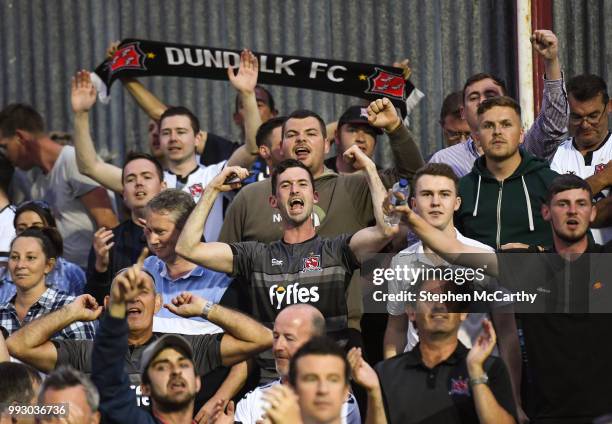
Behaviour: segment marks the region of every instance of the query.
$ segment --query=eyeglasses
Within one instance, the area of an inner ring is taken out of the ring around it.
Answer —
[[[606,104],[603,110],[599,112],[594,112],[588,115],[583,116],[571,113],[570,112],[569,122],[573,125],[577,126],[582,125],[583,121],[586,121],[590,125],[594,126],[598,125],[601,121],[603,116],[604,116],[608,106],[608,104]]]
[[[453,142],[462,140],[466,140],[470,137],[471,133],[471,132],[450,131],[445,129],[444,131],[448,140]]]

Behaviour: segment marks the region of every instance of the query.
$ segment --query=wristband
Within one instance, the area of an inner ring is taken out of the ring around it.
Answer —
[[[201,315],[203,318],[207,318],[208,315],[212,309],[215,304],[211,301],[210,300],[206,300]]]
[[[488,380],[489,380],[488,376],[485,372],[481,377],[475,378],[471,378],[469,379],[469,383],[472,387],[479,384],[488,384]]]

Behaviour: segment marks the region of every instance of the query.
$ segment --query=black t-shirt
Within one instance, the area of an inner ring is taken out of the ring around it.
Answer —
[[[349,246],[351,235],[342,235],[332,238],[323,238],[316,236],[301,243],[290,244],[280,240],[272,243],[248,242],[230,243],[234,256],[234,271],[233,276],[248,284],[252,302],[252,314],[265,325],[271,328],[278,313],[286,306],[299,303],[308,303],[320,310],[325,317],[328,331],[335,332],[347,329],[348,318],[347,314],[346,291],[354,271],[360,266]]]
[[[409,351],[379,363],[375,367],[380,381],[387,418],[390,424],[404,424],[417,423],[422,424],[479,423],[472,395],[466,361],[468,349],[459,342],[452,355],[432,369],[427,368],[422,361],[419,345]],[[488,357],[483,367],[489,378],[488,385],[499,404],[512,415],[516,417],[514,400],[509,376],[501,359],[494,357]]]
[[[205,145],[204,150],[200,156],[200,163],[206,166],[213,165],[230,158],[233,152],[240,146],[230,140],[209,132],[207,136],[207,140]]]
[[[612,312],[610,297],[612,286],[612,244],[597,245],[590,241],[587,252],[572,262],[566,261],[554,252],[523,254],[509,254],[497,255],[502,285],[525,289],[535,289],[541,299],[532,313],[522,313],[518,315],[522,330],[526,360],[524,367],[523,404],[533,423],[580,423],[591,422],[595,417],[612,412],[612,336],[612,314],[599,312]],[[568,310],[573,313],[560,313],[546,312]]]
[[[197,373],[201,376],[206,374],[222,365],[220,346],[223,333],[216,334],[196,335],[180,335],[191,343],[194,354],[194,363]],[[91,356],[94,342],[90,340],[62,340],[58,339],[53,341],[57,351],[57,359],[56,366],[68,365],[88,375],[92,373]],[[153,333],[153,335],[145,344],[137,346],[129,346],[128,354],[125,359],[125,367],[131,383],[131,389],[135,390],[139,406],[149,406],[149,400],[147,396],[142,396],[140,385],[141,381],[140,366],[140,360],[143,352],[150,343],[165,334],[159,333]]]

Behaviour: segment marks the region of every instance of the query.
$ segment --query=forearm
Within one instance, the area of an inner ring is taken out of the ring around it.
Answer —
[[[214,397],[218,399],[231,400],[240,390],[244,385],[248,376],[248,367],[246,361],[242,361],[232,366],[230,372],[214,395]]]
[[[505,364],[508,370],[513,393],[517,406],[520,406],[522,402],[520,389],[521,385],[522,367],[522,362],[517,329],[512,306],[499,308],[497,312],[493,311],[491,314],[491,319],[498,337],[497,339],[501,357]]]
[[[224,332],[243,342],[258,346],[263,346],[267,347],[271,346],[272,340],[272,332],[267,328],[254,319],[244,314],[229,308],[224,307],[218,304],[214,304],[206,319],[222,328]]]
[[[12,355],[18,358],[33,349],[34,349],[50,340],[52,336],[77,320],[70,312],[66,305],[56,311],[32,321],[11,335],[7,340],[7,346]]]
[[[375,165],[372,161],[364,169],[366,179],[371,195],[374,216],[376,221],[376,225],[382,236],[388,236],[388,226],[384,221],[384,215],[382,206],[386,196],[386,190],[381,180]]]
[[[610,181],[612,172],[606,167],[605,171],[594,174],[586,179],[586,181],[589,185],[593,194],[595,195],[611,185],[612,187],[612,181]],[[612,168],[612,165],[608,165],[608,166]]]
[[[471,387],[475,407],[479,420],[479,424],[513,424],[516,422],[510,413],[500,406],[488,385],[484,384],[478,384]]]
[[[401,325],[398,321],[404,317],[389,315],[387,325],[384,336],[383,347],[383,355],[385,359],[393,357],[403,352],[407,342],[407,338],[406,334],[407,330],[407,325]]]
[[[137,103],[140,108],[144,110],[147,115],[152,119],[158,121],[163,113],[168,107],[162,102],[152,93],[141,84],[138,80],[131,78],[125,78],[121,80],[124,86]]]
[[[376,389],[372,389],[368,390],[367,399],[367,414],[365,422],[367,424],[386,424],[387,422],[382,396],[381,389],[379,385]]]
[[[240,92],[240,95],[243,106],[244,125],[245,133],[245,145],[248,151],[252,155],[257,156],[259,150],[256,143],[256,133],[262,123],[261,117],[259,113],[255,92],[251,91],[252,92]]]
[[[609,196],[595,203],[596,212],[596,216],[594,221],[590,227],[597,228],[607,227],[612,225],[612,196]]]
[[[410,179],[415,175],[416,171],[424,165],[424,161],[420,150],[417,144],[413,133],[408,130],[402,123],[398,128],[391,132],[387,133],[389,139],[395,167],[399,177]]]
[[[6,342],[3,335],[1,333],[0,335],[0,363],[3,362],[9,361],[10,359],[9,353],[6,344]]]
[[[548,78],[544,80],[544,86],[542,102],[540,112],[531,128],[525,134],[523,146],[529,152],[537,156],[550,161],[554,155],[559,144],[567,138],[567,126],[569,114],[569,106],[563,80],[560,75],[558,79]]]
[[[98,389],[100,397],[100,411],[114,422],[145,422],[142,417],[149,414],[137,406],[135,392],[130,389],[130,383],[125,370],[125,357],[128,347],[128,327],[125,319],[117,319],[107,314],[100,321],[100,326],[94,344],[92,355],[92,370],[91,379]]]
[[[552,59],[544,59],[544,65],[546,78],[550,80],[558,80],[562,78],[561,68],[558,56],[557,56]]]
[[[176,245],[176,253],[189,260],[195,259],[193,254],[196,248],[200,244],[202,234],[204,230],[205,224],[211,209],[219,193],[219,191],[207,186],[198,202],[193,210],[190,214],[181,232]]]
[[[89,119],[89,112],[79,112],[74,115],[74,139],[75,153],[78,170],[83,174],[88,176],[110,190],[121,193],[123,188],[121,178],[121,170],[114,166],[103,162],[98,158],[90,132]]]

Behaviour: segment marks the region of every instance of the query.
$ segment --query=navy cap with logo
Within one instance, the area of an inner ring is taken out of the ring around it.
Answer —
[[[370,126],[374,130],[376,134],[380,135],[383,133],[381,129],[376,127],[372,126],[368,121],[367,107],[360,106],[351,106],[343,113],[338,122],[338,128],[345,124],[349,123],[354,124],[364,124]]]
[[[152,361],[161,351],[167,348],[176,347],[184,353],[188,355],[188,359],[193,360],[193,350],[191,344],[186,339],[179,335],[171,334],[165,334],[146,348],[142,354],[140,364],[140,371],[143,375]]]

